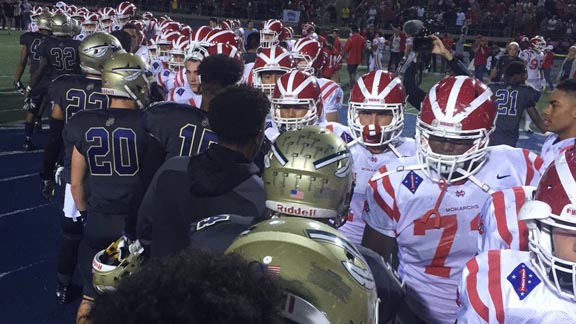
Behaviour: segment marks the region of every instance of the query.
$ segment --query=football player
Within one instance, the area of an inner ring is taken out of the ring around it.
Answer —
[[[218,215],[201,220],[191,225],[190,246],[206,248],[217,251],[225,251],[237,236],[243,242],[245,233],[251,233],[252,226],[268,228],[276,225],[278,229],[296,226],[308,233],[319,231],[309,235],[312,240],[319,239],[329,243],[340,240],[354,257],[350,259],[365,264],[355,270],[368,275],[367,262],[374,277],[378,295],[383,305],[379,310],[379,320],[374,323],[387,323],[391,318],[398,303],[404,297],[404,291],[397,277],[379,255],[364,247],[356,246],[334,229],[342,225],[345,221],[347,216],[354,183],[354,169],[351,154],[344,141],[326,129],[315,126],[306,126],[300,129],[283,133],[278,138],[269,154],[263,176],[266,193],[266,205],[273,220],[254,225],[258,218],[233,215]],[[347,323],[347,319],[343,317],[331,318],[332,323]],[[298,264],[302,259],[292,255],[292,264]],[[301,241],[302,245],[315,246],[312,241]],[[320,310],[336,315],[326,308]],[[365,284],[374,285],[367,280]],[[229,250],[234,249],[235,243]]]
[[[530,44],[529,48],[525,49],[520,52],[519,57],[521,59],[526,63],[527,71],[527,78],[526,83],[540,92],[545,85],[542,67],[544,56],[543,52],[546,46],[546,42],[542,36],[535,36],[530,39]],[[531,132],[531,118],[527,111],[524,114],[525,120],[524,131]]]
[[[45,98],[45,93],[50,82],[58,76],[64,74],[81,74],[79,63],[78,46],[80,41],[72,39],[76,31],[76,22],[66,14],[62,13],[57,13],[50,19],[50,26],[53,37],[48,37],[39,45],[38,50],[39,61],[38,66],[30,77],[30,81],[25,93],[24,106],[26,110],[42,109],[52,99]],[[27,137],[25,147],[31,147],[31,143]]]
[[[266,212],[264,206],[264,190],[259,176],[260,170],[253,162],[264,138],[264,121],[270,107],[270,102],[262,92],[246,86],[229,86],[214,96],[214,90],[222,88],[223,83],[215,83],[214,78],[223,78],[231,69],[227,61],[222,62],[221,58],[236,62],[223,56],[211,56],[203,60],[200,66],[204,99],[210,101],[208,114],[211,131],[205,128],[208,125],[193,124],[182,127],[182,134],[177,148],[184,151],[184,157],[168,159],[157,172],[146,193],[138,214],[137,235],[139,240],[152,256],[162,256],[180,251],[188,245],[190,224],[203,218],[224,213],[232,213],[249,216],[258,215],[259,219],[264,219]],[[209,145],[206,134],[214,134],[218,135],[218,144]],[[234,72],[235,80],[239,80],[242,74],[242,68],[236,67]],[[199,154],[188,156],[193,147],[197,151],[206,150]],[[219,69],[214,69],[214,63],[218,63]],[[199,111],[189,106],[190,111]],[[210,67],[209,73],[203,71]]]
[[[488,86],[494,94],[496,103],[498,108],[498,117],[496,121],[496,128],[490,137],[490,145],[508,145],[515,148],[519,137],[519,130],[520,120],[525,110],[541,131],[545,131],[544,122],[536,108],[536,104],[540,97],[540,92],[525,83],[527,73],[524,62],[515,61],[510,63],[505,68],[503,82],[491,82]]]
[[[103,33],[96,33],[86,37],[79,46],[80,60],[80,66],[84,74],[80,75],[69,74],[58,77],[50,86],[49,91],[53,99],[50,120],[50,130],[49,137],[44,154],[43,170],[41,174],[42,182],[42,194],[49,200],[53,198],[54,192],[54,167],[61,151],[63,140],[62,132],[65,125],[73,115],[82,110],[107,109],[109,104],[108,97],[101,92],[101,70],[105,61],[115,53],[123,52],[119,41],[109,34]],[[63,216],[61,223],[62,235],[62,243],[58,254],[57,271],[58,282],[56,292],[60,302],[69,302],[69,286],[77,260],[77,251],[79,242],[82,236],[84,219],[77,209],[72,198],[70,187],[70,171],[72,151],[74,143],[66,141],[64,148],[65,155],[62,169],[57,176],[66,184],[64,201]]]
[[[494,128],[497,109],[490,90],[477,79],[465,76],[444,78],[432,88],[422,104],[416,127],[416,156],[398,160],[383,166],[370,180],[366,195],[367,201],[363,216],[366,223],[362,245],[372,249],[398,266],[398,272],[407,285],[406,303],[398,316],[404,321],[414,323],[424,322],[453,323],[456,317],[455,291],[465,262],[476,254],[478,235],[478,214],[490,192],[520,185],[535,185],[540,177],[541,158],[526,150],[504,146],[488,147],[489,137]]]
[[[255,225],[241,234],[228,249],[227,253],[239,254],[249,261],[259,263],[267,272],[275,275],[289,283],[285,289],[286,298],[281,313],[288,323],[378,323],[379,301],[373,276],[367,262],[355,246],[347,240],[345,236],[329,226],[312,220],[292,217],[281,217],[283,218],[265,221]]]
[[[279,46],[271,46],[273,47],[264,48],[258,53],[250,74],[248,80],[248,84],[251,84],[253,87],[262,90],[270,99],[272,97],[276,83],[281,76],[293,69],[293,61],[290,52]]]
[[[264,22],[264,24],[260,32],[260,49],[270,48],[273,46],[278,46],[282,39],[283,33],[283,24],[280,20],[274,19],[269,19]]]
[[[298,40],[295,44],[293,50],[294,66],[298,69],[316,76],[321,90],[321,98],[324,110],[321,116],[321,121],[325,120],[331,122],[338,122],[338,113],[342,100],[343,92],[339,84],[329,79],[321,77],[323,69],[327,62],[327,57],[322,49],[323,45],[318,41],[312,38],[308,37]]]
[[[51,28],[50,21],[52,15],[48,12],[44,12],[36,17],[37,32],[26,32],[20,36],[20,44],[21,46],[19,63],[17,67],[14,79],[14,85],[19,93],[25,94],[25,87],[20,81],[29,60],[30,63],[30,75],[32,76],[38,68],[40,63],[39,46],[45,39],[51,35]],[[30,99],[34,101],[32,106],[29,105],[23,106],[28,109],[25,121],[25,136],[24,149],[28,150],[32,149],[31,139],[33,132],[35,120],[39,112],[40,105],[46,92],[50,79],[44,76],[38,86],[37,95]]]
[[[359,78],[352,88],[349,101],[348,116],[348,126],[354,141],[350,148],[354,161],[354,169],[356,176],[356,183],[351,204],[351,210],[346,223],[340,229],[354,244],[360,244],[364,230],[365,224],[361,218],[365,200],[366,187],[371,176],[382,166],[402,157],[413,156],[415,152],[414,139],[400,137],[404,124],[404,106],[406,102],[406,94],[400,78],[396,77],[391,73],[380,70],[367,73]]]
[[[382,58],[386,41],[381,31],[376,31],[376,34],[374,38],[371,43],[371,48],[367,49],[373,53],[370,57],[369,67],[369,71],[380,70],[382,69]]]
[[[543,175],[538,185],[534,199],[524,204],[519,214],[519,218],[526,223],[529,233],[529,252],[510,250],[492,250],[478,255],[466,263],[459,286],[459,302],[458,323],[522,323],[537,322],[541,323],[558,322],[569,323],[576,321],[576,199],[574,195],[576,184],[576,151],[571,149],[560,154]]]
[[[553,133],[546,140],[542,147],[541,155],[544,161],[544,167],[546,167],[564,150],[568,147],[574,144],[576,137],[576,126],[573,119],[576,118],[576,111],[574,108],[576,104],[576,80],[572,79],[568,79],[560,83],[550,94],[549,99],[549,103],[543,112],[544,124],[546,130]]]
[[[321,89],[316,77],[304,72],[297,70],[293,70],[281,76],[276,83],[271,101],[272,101],[272,106],[270,114],[273,122],[268,124],[266,130],[266,138],[273,143],[278,135],[286,131],[295,130],[307,125],[318,125],[329,129],[348,143],[352,141],[352,138],[347,127],[335,122],[327,122],[323,120],[323,105]]]
[[[95,254],[122,235],[124,229],[129,227],[130,216],[136,212],[143,190],[141,182],[146,170],[145,154],[153,155],[157,152],[154,148],[158,145],[143,127],[143,112],[139,110],[147,106],[150,93],[151,74],[142,58],[129,53],[120,53],[113,56],[104,63],[102,73],[102,92],[111,99],[108,109],[85,110],[75,114],[65,127],[66,140],[74,143],[71,168],[71,191],[76,207],[80,214],[90,214],[86,221],[79,251],[79,268],[84,279],[83,290],[83,299],[78,310],[77,319],[83,318],[90,308],[95,293],[92,283],[92,260]]]

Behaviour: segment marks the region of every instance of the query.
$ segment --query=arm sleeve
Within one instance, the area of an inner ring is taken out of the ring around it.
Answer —
[[[411,62],[410,63],[406,62],[405,64],[410,64],[406,70],[404,77],[403,83],[406,90],[407,96],[407,100],[412,106],[418,110],[420,110],[421,104],[426,96],[426,92],[420,88],[418,86],[416,82],[416,74],[418,65]]]
[[[383,194],[380,189],[380,185],[386,186],[385,182],[389,183],[389,179],[386,177],[378,181],[370,180],[366,190],[366,199],[363,214],[363,219],[369,226],[383,235],[390,237],[396,237],[395,229],[396,227],[396,221],[398,214],[396,209],[390,201],[394,199],[385,189]],[[379,184],[380,181],[383,184]]]
[[[483,292],[488,291],[487,287],[482,287],[485,289],[479,289],[479,286],[484,282],[479,274],[479,265],[486,264],[488,261],[484,253],[469,260],[463,270],[458,289],[458,301],[457,324],[466,324],[489,323],[489,309],[484,299]]]
[[[43,162],[43,167],[41,177],[44,180],[49,180],[53,179],[54,167],[58,159],[63,142],[62,132],[64,128],[65,122],[62,120],[58,120],[51,118],[50,121],[50,129],[48,141],[45,150]]]
[[[467,68],[458,58],[454,57],[451,61],[448,61],[448,64],[452,71],[455,76],[462,76],[460,75],[468,76],[472,76],[470,72],[469,72]]]

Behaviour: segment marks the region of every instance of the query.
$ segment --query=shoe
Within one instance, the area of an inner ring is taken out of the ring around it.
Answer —
[[[531,134],[534,132],[530,129],[528,129],[524,131],[527,132],[525,133]]]
[[[23,143],[23,148],[25,151],[29,151],[33,150],[34,147],[33,146],[31,141],[29,140],[25,140],[24,145]]]

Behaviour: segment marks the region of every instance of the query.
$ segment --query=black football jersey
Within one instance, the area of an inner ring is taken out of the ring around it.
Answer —
[[[47,36],[42,34],[38,32],[26,32],[20,36],[20,44],[27,47],[28,51],[28,57],[30,64],[30,74],[37,69],[40,61],[39,50],[39,46],[44,40]]]
[[[58,75],[67,74],[79,74],[81,73],[79,57],[79,48],[80,41],[70,38],[48,37],[40,44],[38,49],[40,57],[44,57],[47,59],[49,67],[49,73],[53,78]]]
[[[206,218],[191,224],[190,231],[190,248],[196,248],[207,249],[216,252],[223,253],[241,233],[245,231],[255,224],[263,220],[256,217],[248,217],[239,215],[227,214],[223,214]]]
[[[85,110],[78,113],[66,124],[64,131],[65,141],[73,142],[76,148],[85,158],[87,166],[87,177],[88,211],[105,214],[124,215],[134,208],[135,199],[140,193],[141,185],[139,175],[143,158],[150,141],[150,137],[142,126],[143,112],[139,110],[123,109],[108,109],[104,110]]]
[[[209,129],[207,113],[197,108],[188,105],[169,102],[163,102],[153,106],[146,111],[145,126],[149,133],[155,137],[160,142],[166,153],[166,159],[177,156],[191,156],[204,151],[213,143],[217,143],[217,137],[215,133]]]
[[[515,147],[519,136],[519,125],[524,112],[527,108],[535,106],[540,97],[540,92],[529,85],[510,85],[504,82],[493,82],[488,85],[492,92],[497,106],[498,112],[496,123],[496,127],[490,138],[490,145],[498,145],[505,144]]]
[[[88,78],[83,75],[73,75],[67,74],[59,77],[51,84],[48,93],[52,102],[59,105],[63,112],[65,117],[65,122],[68,122],[73,115],[82,110],[107,109],[109,105],[109,97],[101,93],[101,79]],[[71,157],[74,143],[64,139],[64,169],[61,176],[66,183],[70,183],[70,177]]]

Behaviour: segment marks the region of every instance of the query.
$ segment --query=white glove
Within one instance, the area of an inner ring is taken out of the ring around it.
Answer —
[[[541,91],[545,91],[547,89],[547,85],[545,81],[544,81],[540,84],[542,84],[541,87]]]

